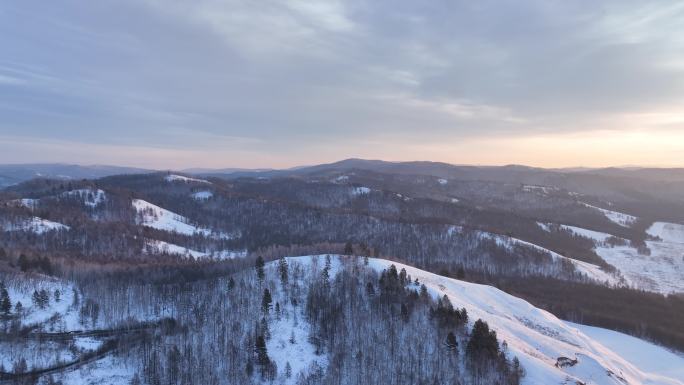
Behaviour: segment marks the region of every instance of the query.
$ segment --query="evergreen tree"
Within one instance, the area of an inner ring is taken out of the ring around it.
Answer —
[[[453,332],[449,332],[446,339],[445,345],[449,351],[456,352],[457,352],[458,346],[458,345],[455,334]]]
[[[257,275],[258,278],[260,282],[263,282],[265,275],[264,267],[265,265],[264,259],[260,256],[258,256],[255,263],[255,267]]]
[[[351,242],[349,241],[347,242],[346,243],[344,249],[344,254],[347,255],[351,255],[354,253],[353,248],[353,246]]]
[[[285,377],[289,379],[292,375],[292,369],[290,364],[288,360],[286,363],[285,370]]]
[[[262,367],[262,371],[270,362],[264,337],[260,334],[255,341],[255,351],[257,358],[257,364]]]
[[[279,270],[281,281],[284,286],[288,283],[288,266],[287,262],[285,258],[281,258],[279,261]]]
[[[271,293],[270,292],[268,288],[265,288],[264,291],[262,299],[262,310],[264,313],[268,313],[271,307],[272,299]]]
[[[4,314],[5,315],[9,315],[11,311],[12,305],[9,295],[9,294],[4,284],[5,283],[0,283],[0,313]]]

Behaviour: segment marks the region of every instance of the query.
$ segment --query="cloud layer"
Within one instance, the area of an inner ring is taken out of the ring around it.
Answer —
[[[121,0],[48,2],[28,0],[0,6],[0,162],[64,161],[82,163],[113,163],[160,167],[209,166],[284,166],[356,156],[392,159],[430,159],[461,163],[525,163],[545,166],[628,164],[684,165],[684,6],[680,1],[446,1],[424,2],[397,0],[262,0]]]

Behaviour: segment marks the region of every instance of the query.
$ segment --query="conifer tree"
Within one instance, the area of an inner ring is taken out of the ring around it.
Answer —
[[[264,313],[268,313],[271,307],[272,299],[272,297],[268,288],[265,288],[264,291],[262,299],[262,310]]]
[[[265,263],[262,257],[258,256],[255,263],[255,267],[258,279],[262,283],[265,277],[265,273],[264,269]]]

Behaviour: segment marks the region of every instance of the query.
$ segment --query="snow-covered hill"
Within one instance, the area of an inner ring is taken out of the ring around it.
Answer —
[[[606,283],[613,285],[620,283],[618,277],[604,271],[599,266],[586,262],[577,260],[569,257],[563,256],[553,251],[532,243],[508,236],[481,231],[476,232],[480,238],[494,240],[498,245],[507,249],[513,252],[513,246],[521,246],[534,249],[549,254],[555,260],[564,260],[569,262],[574,266],[576,270],[584,275],[589,279],[602,283]],[[454,232],[462,231],[462,228],[458,226],[452,226],[449,231]]]
[[[431,293],[436,296],[447,295],[455,306],[466,308],[471,320],[483,319],[495,330],[500,339],[506,341],[511,354],[519,358],[526,370],[524,383],[532,385],[545,384],[569,384],[574,383],[615,385],[634,384],[684,384],[684,379],[649,373],[638,364],[627,360],[618,353],[545,311],[538,309],[522,299],[509,295],[493,287],[464,282],[440,276],[409,266],[385,260],[371,258],[368,265],[380,272],[393,264],[399,269],[405,269],[411,277],[426,285]],[[576,365],[564,368],[555,366],[561,356],[578,360]],[[671,362],[674,368],[679,362]]]
[[[212,183],[206,180],[188,177],[180,175],[170,174],[172,175],[167,175],[164,179],[168,182],[182,182],[187,183],[192,182],[208,184]]]
[[[608,219],[613,222],[621,226],[625,227],[629,227],[633,225],[638,219],[637,217],[627,214],[602,208],[584,203],[580,203],[584,206],[596,210],[604,215]]]
[[[247,255],[247,251],[241,251],[225,250],[213,252],[207,252],[199,251],[162,241],[150,239],[146,241],[144,252],[148,254],[169,254],[178,255],[184,257],[191,257],[197,259],[213,259],[218,260],[240,258]]]
[[[141,199],[134,199],[132,202],[133,207],[137,210],[140,215],[140,224],[149,227],[164,231],[175,232],[181,234],[189,235],[200,234],[209,237],[224,239],[230,239],[234,237],[226,233],[213,231],[207,228],[192,225],[189,220],[185,217],[165,209]]]
[[[37,234],[42,234],[49,231],[70,230],[69,226],[56,222],[37,217],[32,217],[27,219],[12,223],[4,224],[6,225],[0,227],[6,231],[26,231],[33,232]]]

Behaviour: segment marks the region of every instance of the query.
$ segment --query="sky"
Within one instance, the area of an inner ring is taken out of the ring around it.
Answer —
[[[0,2],[0,163],[60,162],[82,164],[110,164],[158,168],[212,167],[275,168],[329,162],[351,157],[393,160],[430,160],[461,164],[522,164],[545,167],[644,165],[649,166],[684,166],[684,2],[677,0],[640,1],[624,0],[475,0],[343,0],[116,0],[80,1],[11,0]]]

